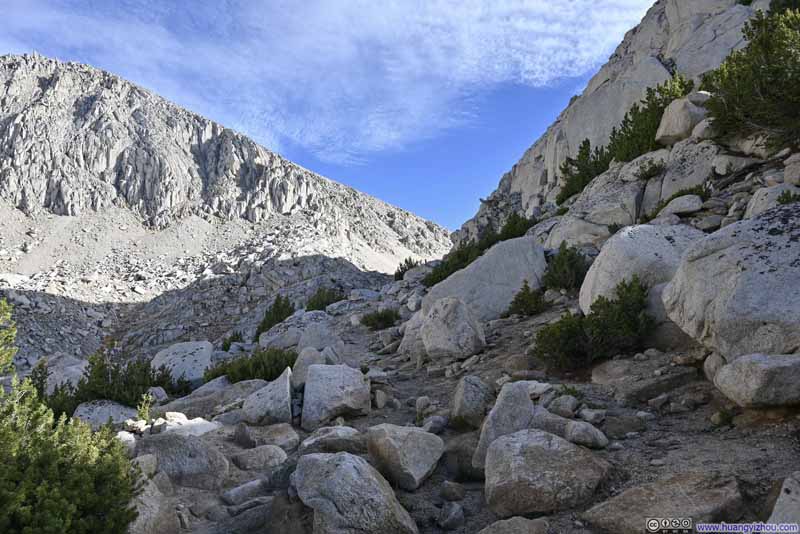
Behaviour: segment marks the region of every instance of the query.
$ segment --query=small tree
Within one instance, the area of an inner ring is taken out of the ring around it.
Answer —
[[[12,309],[5,299],[0,300],[0,374],[6,373],[11,369],[13,362],[13,358],[17,350],[14,344],[16,336],[16,326],[12,319]]]
[[[510,305],[508,310],[505,315],[507,316],[514,315],[532,316],[537,315],[545,311],[549,308],[549,304],[544,298],[542,291],[538,290],[532,290],[527,280],[525,280],[521,289],[515,296]]]
[[[583,282],[590,266],[585,257],[574,247],[567,246],[565,242],[562,242],[557,253],[550,259],[547,269],[543,277],[543,284],[546,288],[555,290],[564,289],[568,291],[578,290]]]
[[[407,258],[399,265],[394,274],[394,279],[397,281],[403,280],[405,273],[411,269],[417,267],[422,263],[420,261],[416,261],[409,257]]]
[[[256,339],[262,333],[267,331],[276,325],[280,323],[289,317],[294,313],[295,309],[289,298],[278,295],[275,298],[271,306],[266,310],[263,318],[256,331]]]
[[[306,305],[306,311],[312,311],[325,310],[329,305],[344,299],[345,297],[342,291],[338,289],[321,287],[310,297]]]

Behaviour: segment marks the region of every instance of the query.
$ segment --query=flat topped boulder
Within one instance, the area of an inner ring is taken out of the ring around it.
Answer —
[[[417,525],[398,501],[389,483],[371,466],[363,458],[343,452],[335,454],[311,454],[303,456],[298,460],[297,468],[291,476],[291,483],[304,505],[314,510],[314,532],[329,534],[379,533],[384,534],[418,534]]]
[[[249,395],[244,401],[242,408],[244,420],[250,423],[268,425],[278,423],[291,423],[292,419],[291,400],[291,369],[287,367],[277,379]]]
[[[634,487],[592,508],[583,514],[583,518],[595,527],[617,534],[639,534],[643,532],[646,519],[670,517],[681,518],[691,518],[695,525],[699,522],[735,522],[742,514],[742,498],[735,479],[731,477],[702,473],[687,473],[673,475],[653,483]]]
[[[547,266],[543,249],[533,236],[526,236],[497,243],[467,267],[452,274],[446,279],[431,287],[423,302],[423,310],[427,311],[437,301],[445,297],[456,297],[466,304],[473,316],[482,322],[498,318],[508,309],[509,305],[526,280],[533,289],[540,288],[541,279]]]
[[[739,357],[731,363],[721,367],[714,376],[714,383],[723,394],[741,407],[754,408],[781,406],[791,406],[800,404],[800,354],[776,355],[753,354]]]
[[[720,354],[729,362],[744,354],[792,354],[800,347],[800,259],[800,202],[771,209],[755,218],[732,224],[696,242],[688,248],[673,278],[663,291],[662,299],[669,318],[694,339]]]
[[[368,451],[374,460],[377,467],[388,479],[404,489],[411,491],[416,489],[429,477],[436,467],[444,451],[444,443],[442,439],[435,435],[415,427],[406,427],[388,424],[382,424],[370,428],[367,434],[367,441]]]
[[[137,418],[137,410],[119,403],[107,400],[96,400],[94,401],[84,402],[77,406],[72,416],[89,424],[93,430],[96,430],[109,422],[113,425],[118,425],[129,419]]]
[[[423,345],[427,356],[432,359],[459,358],[464,359],[481,351],[486,344],[484,331],[482,325],[473,315],[470,310],[460,299],[453,297],[445,297],[434,302],[426,313],[420,332]]]
[[[186,342],[175,344],[158,352],[151,362],[151,367],[156,370],[165,365],[174,380],[184,379],[195,385],[201,384],[205,372],[211,365],[211,359],[213,352],[213,345],[207,341],[199,341],[195,342]]]
[[[645,402],[661,394],[666,393],[684,385],[698,378],[699,374],[696,368],[685,366],[672,366],[670,355],[662,353],[649,356],[646,360],[640,361],[629,359],[610,360],[602,363],[592,369],[592,383],[611,387],[617,399],[625,403]]]
[[[486,458],[485,471],[486,475],[485,492],[487,504],[492,511],[502,517],[535,513],[546,513],[571,508],[585,502],[592,497],[597,487],[611,470],[608,463],[596,457],[589,451],[552,434],[538,430],[523,430],[497,439],[489,447]]]
[[[351,415],[364,415],[369,413],[371,408],[370,381],[360,370],[352,368],[346,365],[320,365],[316,364],[309,366],[304,394],[302,414],[302,429],[312,431],[339,416]]]

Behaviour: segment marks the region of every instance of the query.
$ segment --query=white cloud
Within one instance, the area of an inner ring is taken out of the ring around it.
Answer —
[[[125,0],[103,3],[74,0],[12,0],[4,9],[4,39],[18,51],[21,45],[67,59],[79,58],[116,72],[192,109],[250,134],[277,151],[283,143],[295,143],[324,160],[353,163],[372,153],[398,149],[472,120],[474,99],[507,82],[542,87],[564,78],[583,76],[604,61],[628,29],[639,21],[652,0],[305,0],[301,2],[240,0],[182,3],[178,8],[159,0]]]

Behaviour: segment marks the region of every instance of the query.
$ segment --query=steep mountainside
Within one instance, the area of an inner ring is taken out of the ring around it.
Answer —
[[[757,0],[750,6],[741,5],[737,0],[705,0],[701,1],[659,0],[648,12],[640,24],[629,32],[609,60],[590,81],[581,95],[575,98],[543,135],[502,178],[497,189],[483,202],[477,214],[453,235],[457,243],[473,239],[485,227],[493,225],[496,229],[512,211],[533,215],[537,207],[554,200],[561,185],[559,167],[566,157],[575,155],[582,140],[589,139],[593,146],[605,144],[613,127],[619,124],[628,109],[642,98],[647,88],[663,82],[677,72],[693,79],[718,66],[732,50],[744,45],[741,28],[757,9],[768,9],[769,0]]]
[[[115,206],[131,210],[148,226],[161,229],[190,214],[231,219],[243,218],[253,223],[294,215],[300,243],[292,240],[290,247],[300,247],[304,252],[343,257],[362,268],[390,271],[406,256],[428,259],[440,255],[450,246],[444,228],[306,170],[261,147],[247,137],[179,107],[112,74],[80,64],[60,62],[34,55],[0,57],[0,196],[28,214],[45,210],[56,215],[78,215]],[[296,248],[284,248],[280,253],[297,253]]]

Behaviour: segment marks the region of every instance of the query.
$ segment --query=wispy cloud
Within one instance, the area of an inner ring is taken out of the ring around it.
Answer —
[[[296,144],[323,160],[354,163],[373,153],[401,148],[471,121],[474,101],[504,83],[546,86],[564,78],[583,76],[605,60],[626,31],[640,20],[652,0],[306,0],[302,1],[208,0],[188,3],[159,0],[119,0],[111,3],[86,0],[5,0],[0,53],[35,49],[45,54],[87,62],[114,71],[192,109],[249,134],[276,151],[284,144]]]

